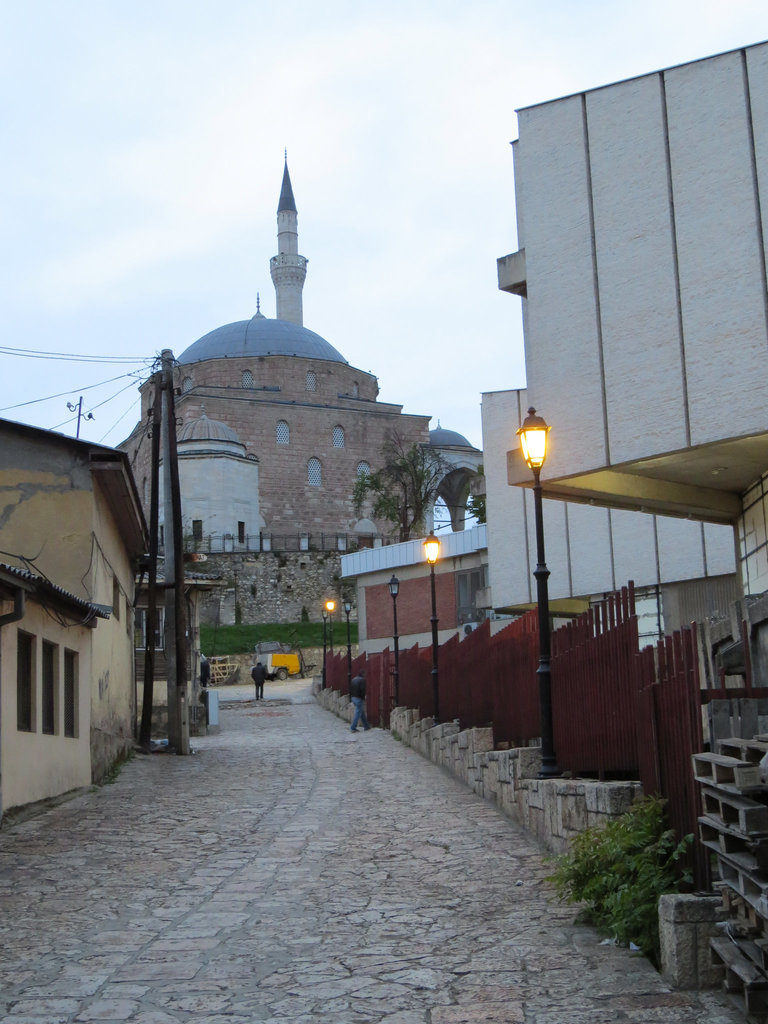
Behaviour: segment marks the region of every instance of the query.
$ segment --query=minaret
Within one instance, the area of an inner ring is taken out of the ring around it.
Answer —
[[[287,153],[277,214],[278,234],[278,255],[270,259],[270,270],[276,293],[276,301],[277,319],[289,321],[303,327],[302,291],[306,275],[307,259],[298,254],[297,212],[287,165]]]

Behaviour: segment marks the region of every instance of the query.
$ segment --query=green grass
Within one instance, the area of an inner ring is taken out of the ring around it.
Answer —
[[[243,654],[252,651],[257,643],[267,641],[295,644],[303,648],[312,647],[323,647],[323,623],[298,622],[294,623],[219,626],[201,625],[200,634],[201,649],[208,657],[233,654]],[[346,643],[346,623],[335,622],[333,626],[334,647],[339,648]],[[357,644],[358,632],[357,623],[350,623],[350,637],[353,644]]]

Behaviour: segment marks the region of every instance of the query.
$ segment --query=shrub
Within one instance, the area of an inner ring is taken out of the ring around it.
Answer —
[[[549,880],[554,884],[561,901],[585,903],[585,915],[590,922],[623,945],[633,943],[658,967],[660,957],[657,908],[660,895],[678,891],[691,882],[690,872],[681,863],[694,838],[690,834],[677,843],[674,831],[666,827],[665,801],[657,796],[638,799],[627,813],[603,826],[594,826],[580,833],[573,841],[569,852],[555,859],[555,869]]]

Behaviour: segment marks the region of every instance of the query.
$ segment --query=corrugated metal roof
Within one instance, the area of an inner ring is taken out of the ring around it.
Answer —
[[[402,566],[413,565],[425,562],[422,538],[375,548],[364,549],[342,556],[342,577],[350,577],[383,570],[395,569]],[[486,525],[482,524],[466,530],[441,535],[439,539],[441,544],[439,560],[476,552],[487,548],[487,532]]]
[[[111,608],[105,605],[97,604],[84,600],[65,590],[51,581],[26,569],[10,565],[6,563],[0,563],[0,574],[5,574],[29,584],[29,589],[33,592],[37,592],[55,597],[83,611],[91,612],[91,616],[108,620],[111,616]]]

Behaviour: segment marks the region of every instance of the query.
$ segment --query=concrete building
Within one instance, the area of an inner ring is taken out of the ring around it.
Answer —
[[[768,471],[768,377],[763,371],[768,345],[765,235],[768,212],[768,43],[759,44],[519,110],[519,139],[514,145],[519,250],[498,261],[499,287],[522,297],[529,400],[553,427],[551,453],[541,480],[546,496],[607,507],[615,524],[627,522],[624,512],[646,511],[736,529],[742,584],[749,595],[768,589],[768,538],[766,498]],[[530,474],[516,454],[509,463],[510,483],[529,483]],[[674,534],[679,524],[647,518],[645,529]],[[713,528],[693,526],[707,551]],[[632,525],[633,538],[644,531]]]
[[[401,649],[416,645],[422,647],[431,645],[431,595],[430,572],[425,560],[422,538],[374,549],[362,550],[342,557],[342,572],[345,580],[356,586],[359,646],[360,653],[375,653],[393,646],[393,601],[387,585],[393,574],[400,580],[397,604],[398,628]],[[435,589],[439,644],[458,634],[462,636],[475,627],[485,614],[477,602],[487,584],[487,554],[486,527],[481,525],[440,536],[440,554],[435,567]]]
[[[51,797],[100,779],[132,747],[136,714],[136,696],[133,653],[134,570],[146,549],[146,533],[138,497],[125,453],[0,419],[0,548],[3,552],[0,570],[0,599],[4,602],[0,619],[0,810]]]

